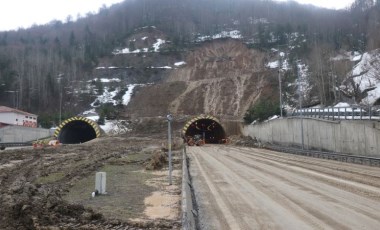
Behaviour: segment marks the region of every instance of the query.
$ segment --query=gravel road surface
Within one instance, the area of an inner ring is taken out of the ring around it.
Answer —
[[[200,147],[188,147],[188,153],[190,160],[190,170],[193,180],[195,194],[199,209],[200,225],[201,229],[315,229],[380,229],[380,169],[378,168],[320,159],[300,156],[260,149],[212,145]]]

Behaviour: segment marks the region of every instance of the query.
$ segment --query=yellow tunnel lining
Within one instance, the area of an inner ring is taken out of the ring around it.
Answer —
[[[63,121],[55,131],[53,136],[57,138],[63,127],[70,123],[74,121],[83,121],[87,123],[94,129],[96,134],[96,138],[100,137],[100,130],[98,124],[94,122],[94,121],[84,117],[76,116]]]
[[[221,125],[218,119],[212,116],[208,115],[202,115],[198,116],[194,118],[187,122],[182,130],[182,135],[185,136],[187,130],[191,124],[199,120],[206,119],[212,120],[216,122],[220,125]]]

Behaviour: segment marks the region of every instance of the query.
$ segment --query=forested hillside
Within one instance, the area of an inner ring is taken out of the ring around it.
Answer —
[[[68,16],[65,22],[53,21],[46,25],[41,25],[15,31],[0,32],[0,104],[16,107],[40,114],[48,113],[52,114],[56,113],[61,91],[67,113],[77,113],[80,109],[80,104],[90,102],[94,92],[83,90],[71,90],[83,83],[94,79],[100,67],[109,66],[133,66],[132,72],[123,73],[122,78],[129,83],[149,83],[163,81],[169,74],[164,72],[160,73],[146,67],[179,59],[206,41],[221,33],[237,31],[237,38],[249,48],[265,52],[270,56],[274,49],[278,49],[286,53],[289,67],[285,75],[296,75],[298,71],[297,64],[298,60],[307,65],[311,84],[318,86],[312,90],[309,102],[326,105],[337,100],[336,88],[346,77],[349,70],[355,63],[346,61],[332,62],[331,58],[345,52],[354,52],[363,53],[380,47],[380,1],[364,0],[356,0],[349,9],[337,11],[299,4],[295,2],[274,2],[267,0],[127,0],[108,8],[101,8],[97,14],[89,14],[74,21]],[[137,33],[146,34],[153,33],[157,38],[151,41],[145,41],[146,46],[153,47],[158,38],[166,40],[165,45],[160,46],[158,50],[152,48],[133,55],[118,55],[115,51],[125,49],[132,51],[136,50],[141,46],[134,37]],[[107,74],[111,78],[114,71]]]

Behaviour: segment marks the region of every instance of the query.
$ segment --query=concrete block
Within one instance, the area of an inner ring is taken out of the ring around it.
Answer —
[[[106,194],[106,172],[97,172],[96,175],[95,186],[95,190],[97,190],[99,194]]]

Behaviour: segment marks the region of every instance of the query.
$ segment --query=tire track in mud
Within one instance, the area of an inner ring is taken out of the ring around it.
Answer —
[[[211,180],[208,175],[209,175],[209,172],[206,172],[204,168],[201,165],[197,157],[195,155],[194,157],[195,161],[198,166],[200,171],[208,186],[215,199],[217,205],[221,211],[221,213],[225,219],[225,220],[228,225],[229,229],[237,229],[239,225],[238,224],[236,219],[233,215],[229,210],[226,203],[221,197],[221,191],[216,188],[211,181]]]
[[[290,160],[284,160],[278,159],[274,156],[272,157],[268,157],[265,155],[261,155],[254,153],[240,151],[238,154],[244,154],[245,157],[265,162],[273,166],[282,166],[290,171],[296,172],[302,172],[306,174],[310,177],[319,179],[329,183],[334,186],[339,186],[344,189],[353,188],[361,188],[361,190],[353,189],[355,191],[360,195],[364,195],[373,198],[378,197],[378,200],[380,200],[380,191],[378,187],[369,182],[370,179],[365,180],[365,178],[356,178],[354,173],[340,173],[336,168],[333,172],[324,170],[323,171],[324,167],[317,168],[312,165],[300,164],[294,163]],[[371,178],[377,179],[377,183],[374,184],[380,184],[380,178],[374,177]],[[368,177],[372,177],[369,174]],[[292,166],[290,167],[286,165]]]
[[[260,208],[260,201],[256,198],[255,194],[260,193],[260,197],[267,197],[267,204],[269,201],[273,204],[269,205],[274,207],[275,203],[270,200],[276,200],[271,194],[267,194],[270,190],[268,186],[260,182],[257,178],[252,180],[252,178],[241,176],[244,174],[237,174],[228,168],[229,164],[226,164],[219,159],[214,160],[218,161],[219,165],[224,165],[223,170],[226,174],[226,178],[229,178],[229,184],[232,184],[237,187],[244,187],[244,191],[246,191],[246,195],[238,192],[239,197],[245,200],[246,204],[250,206],[253,209],[257,209],[253,213],[257,222],[262,224],[258,225],[253,225],[255,228],[253,229],[280,229],[280,227],[274,224],[269,224],[274,221],[270,217],[271,211]],[[287,210],[288,211],[291,204],[287,203],[287,205],[283,205],[283,211]],[[292,213],[296,213],[297,210],[291,209]],[[302,226],[303,229],[308,229],[306,225]],[[313,225],[319,226],[322,226],[314,222]],[[247,194],[248,196],[247,191],[249,191],[249,198],[246,198]],[[303,224],[297,223],[298,227]],[[240,183],[239,181],[242,181],[243,178],[245,181]],[[235,195],[234,200],[238,199]],[[264,215],[267,218],[263,218]],[[207,154],[206,152],[202,154]],[[259,184],[262,186],[257,186]],[[248,224],[252,225],[252,223]]]
[[[312,193],[312,194],[320,197],[325,199],[325,201],[329,202],[333,202],[340,203],[343,201],[334,198],[326,193],[320,192],[316,189],[313,189],[313,187],[318,187],[311,184],[313,183],[308,183],[308,180],[304,181],[302,182],[304,183],[296,183],[295,180],[290,180],[289,178],[285,177],[280,174],[272,173],[274,172],[270,170],[266,170],[263,166],[262,168],[258,167],[257,168],[261,171],[262,171],[268,174],[271,174],[286,182],[295,186],[296,187],[300,188],[305,191]],[[354,210],[366,216],[369,216],[375,219],[379,217],[375,215],[374,216],[372,212],[363,210],[366,206],[362,206],[362,209],[351,205],[349,203],[353,201],[351,200],[346,200],[346,204],[349,208]],[[228,156],[240,164],[246,165],[248,167],[257,167],[255,166],[253,165],[241,160]],[[300,203],[297,200],[289,196],[287,197],[297,203]],[[372,210],[374,213],[378,212],[378,210]],[[310,176],[309,180],[316,179],[311,177]],[[318,212],[314,211],[312,212],[316,213]],[[261,160],[256,160],[259,161]],[[309,185],[307,186],[304,185]]]
[[[278,206],[270,198],[266,198],[265,192],[267,191],[258,189],[248,180],[244,180],[238,175],[225,166],[221,167],[224,164],[216,161],[212,157],[208,157],[206,152],[202,152],[201,155],[203,160],[208,161],[209,165],[213,165],[215,169],[218,165],[218,170],[224,172],[222,180],[225,180],[227,184],[233,187],[229,196],[224,196],[225,199],[229,199],[230,202],[235,202],[238,200],[244,200],[243,204],[245,207],[234,208],[233,211],[240,214],[241,218],[237,217],[239,219],[240,227],[235,229],[281,229],[280,226],[286,224],[286,222],[297,222],[295,223],[287,223],[287,226],[291,225],[294,226],[302,226],[302,229],[309,229],[305,224],[299,221],[293,221],[282,217],[282,223],[275,223],[273,220],[270,212],[273,211],[278,216],[287,211],[287,208],[277,207],[278,211],[273,208],[264,211],[260,206],[263,202],[254,195],[260,192],[260,198],[265,198],[267,204],[269,202],[271,207]],[[244,187],[243,192],[238,190],[243,187]],[[210,173],[215,170],[209,170]],[[227,193],[222,191],[221,191],[221,193]]]
[[[348,229],[348,227],[341,224],[337,222],[315,209],[308,208],[298,202],[294,202],[294,199],[291,199],[285,195],[277,191],[272,189],[266,184],[262,181],[270,181],[270,178],[261,177],[262,182],[261,180],[256,180],[248,185],[252,189],[256,189],[262,192],[266,196],[277,204],[281,205],[285,210],[300,218],[303,222],[308,223],[309,226],[303,226],[302,229],[310,229],[308,228],[317,229],[326,229],[327,225],[332,225],[341,229]],[[241,168],[241,164],[245,165],[246,163],[248,166],[248,163],[238,160],[234,162],[227,162],[218,161],[226,167],[226,168],[233,163],[237,163],[235,169],[239,171],[245,171],[240,173],[241,177],[242,178],[249,182],[249,177],[244,176],[244,172],[246,173],[247,169],[243,170]],[[257,170],[253,173],[256,175],[264,170],[258,166],[253,168]],[[271,175],[269,171],[268,170],[267,175]],[[298,228],[301,225],[297,224]],[[322,218],[324,221],[320,221]],[[234,178],[237,180],[239,178]]]
[[[268,157],[270,156],[278,161],[281,159],[286,160],[287,163],[292,164],[306,168],[314,167],[313,168],[319,167],[325,170],[326,169],[331,170],[331,172],[337,172],[339,169],[340,177],[342,173],[346,173],[350,175],[353,173],[364,177],[363,182],[364,183],[368,182],[368,176],[380,182],[380,170],[377,168],[358,165],[353,166],[353,164],[342,162],[338,162],[330,160],[319,159],[302,156],[295,156],[291,154],[275,152],[275,153],[269,150],[261,149],[255,149],[255,153],[260,154],[258,153],[264,154]],[[252,151],[246,148],[238,148],[241,152],[252,153]],[[310,164],[308,163],[312,163],[312,165],[305,166],[305,164]]]
[[[224,147],[205,147],[192,153],[202,167],[207,168],[208,177],[213,178],[218,175],[216,182],[220,184],[223,180],[229,186],[234,186],[234,189],[229,189],[230,195],[221,197],[233,201],[245,200],[247,204],[244,210],[252,210],[254,205],[257,211],[252,213],[257,216],[259,212],[267,214],[266,221],[272,221],[276,222],[266,226],[265,229],[285,229],[298,221],[298,225],[292,225],[299,229],[302,222],[305,226],[301,229],[349,229],[366,226],[371,228],[380,225],[379,218],[380,206],[375,194],[364,196],[362,192],[352,191],[341,185],[320,177],[318,170],[322,170],[324,162],[318,163],[320,168],[314,171],[307,166],[301,167],[293,165],[287,159],[284,164],[284,157],[280,157],[279,162],[273,154],[268,159],[259,152],[247,153],[236,148]],[[245,226],[249,225],[250,221],[241,217],[238,223],[246,222]],[[225,186],[219,189],[221,194],[225,193]],[[281,215],[282,213],[287,219],[292,218],[294,222],[284,219]],[[264,229],[259,225],[252,224],[259,229]],[[263,202],[257,202],[260,196]],[[276,208],[284,212],[276,212]],[[326,167],[332,167],[328,163]],[[209,181],[209,183],[215,183],[215,181]],[[275,210],[271,213],[271,209]]]

